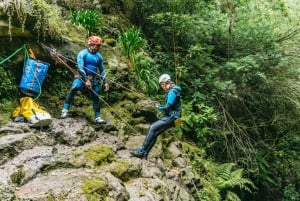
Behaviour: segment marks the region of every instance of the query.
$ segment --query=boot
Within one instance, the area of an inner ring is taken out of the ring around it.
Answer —
[[[138,158],[145,159],[147,160],[148,153],[146,153],[146,151],[141,147],[136,149],[132,151],[130,151],[130,153],[131,155]]]

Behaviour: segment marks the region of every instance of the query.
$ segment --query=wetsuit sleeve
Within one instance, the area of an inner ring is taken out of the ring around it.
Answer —
[[[101,79],[102,79],[104,83],[107,83],[106,74],[104,66],[104,64],[102,56],[99,54],[100,57],[99,62],[99,68]]]
[[[176,97],[177,97],[177,94],[172,90],[171,89],[168,93],[167,97],[166,104],[165,106],[162,105],[158,106],[159,111],[160,110],[163,110],[167,112],[170,110],[172,105],[174,105]]]
[[[86,73],[84,69],[84,56],[85,56],[83,51],[79,52],[79,53],[77,57],[77,65],[79,73],[83,78],[85,81],[86,79]]]
[[[167,105],[174,105],[176,97],[177,97],[177,94],[173,91],[175,90],[170,90],[167,97]]]

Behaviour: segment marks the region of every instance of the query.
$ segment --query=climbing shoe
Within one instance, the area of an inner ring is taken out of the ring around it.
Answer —
[[[61,115],[61,119],[65,119],[66,118],[68,114],[68,110],[67,109],[63,109]]]
[[[97,117],[95,120],[96,123],[99,124],[106,124],[106,121],[100,117]]]
[[[130,151],[130,154],[135,157],[137,157],[143,159],[147,159],[148,154],[146,153],[144,149],[140,147],[141,148],[138,148],[132,151]]]

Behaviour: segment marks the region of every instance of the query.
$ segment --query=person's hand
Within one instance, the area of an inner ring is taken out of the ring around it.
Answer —
[[[92,85],[90,79],[88,79],[87,81],[86,79],[85,86],[86,88],[90,90],[92,87]]]
[[[110,84],[106,83],[104,85],[104,91],[108,91],[109,89],[109,85]]]

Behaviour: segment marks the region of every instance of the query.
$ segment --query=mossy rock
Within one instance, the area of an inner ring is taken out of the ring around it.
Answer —
[[[87,199],[91,201],[96,201],[105,200],[108,194],[107,182],[101,177],[95,177],[93,178],[83,178],[83,182],[80,187],[82,191],[86,194]]]
[[[118,178],[124,182],[125,182],[131,179],[131,178],[135,178],[139,177],[140,174],[142,169],[140,168],[142,167],[135,166],[125,161],[119,161],[112,163],[110,167],[109,168],[109,172],[110,170],[111,174]]]
[[[83,165],[97,166],[101,166],[101,165],[113,162],[115,160],[114,156],[114,152],[111,147],[110,147],[103,145],[96,145],[91,147],[90,147],[86,150],[78,150],[74,152],[73,153],[77,160],[78,161]]]
[[[19,167],[17,171],[10,176],[12,182],[15,184],[19,185],[23,183],[25,176],[25,170],[24,172],[23,167]]]

